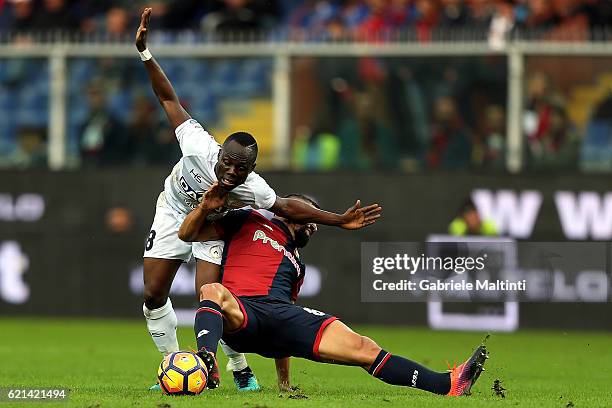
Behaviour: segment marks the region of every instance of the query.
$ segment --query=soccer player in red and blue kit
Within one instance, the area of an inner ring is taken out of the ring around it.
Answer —
[[[179,237],[186,241],[201,241],[222,239],[226,242],[223,255],[221,283],[204,284],[200,290],[200,304],[196,314],[195,331],[199,353],[209,368],[209,389],[219,386],[219,375],[215,357],[218,343],[221,338],[235,350],[254,353],[271,358],[299,357],[321,362],[359,366],[375,377],[389,384],[412,387],[442,395],[456,396],[468,394],[472,386],[479,376],[488,355],[484,345],[479,346],[468,360],[447,372],[435,372],[415,362],[385,351],[369,338],[356,333],[335,317],[328,314],[294,304],[305,273],[304,265],[299,258],[298,249],[304,247],[317,229],[314,223],[302,224],[277,216],[269,220],[254,210],[233,210],[220,220],[211,222],[206,220],[207,215],[216,208],[223,205],[226,195],[214,184],[206,193],[200,205],[186,217],[179,231]],[[373,210],[365,215],[374,222],[380,214],[380,210]],[[300,194],[292,196],[316,207],[313,201]]]

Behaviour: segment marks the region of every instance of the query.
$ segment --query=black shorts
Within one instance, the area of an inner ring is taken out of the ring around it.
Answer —
[[[239,329],[231,333],[224,333],[223,340],[236,351],[246,353],[255,353],[269,358],[298,357],[318,361],[319,357],[318,349],[323,330],[337,318],[319,311],[266,297],[235,297],[245,317],[243,324]]]

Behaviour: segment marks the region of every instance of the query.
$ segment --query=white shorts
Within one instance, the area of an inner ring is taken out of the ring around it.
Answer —
[[[224,242],[222,241],[212,241],[188,243],[179,239],[178,233],[182,220],[176,216],[174,212],[162,206],[157,206],[155,215],[151,229],[145,243],[145,248],[143,257],[167,259],[179,259],[187,263],[191,258],[192,254],[195,258],[219,265],[221,264]]]

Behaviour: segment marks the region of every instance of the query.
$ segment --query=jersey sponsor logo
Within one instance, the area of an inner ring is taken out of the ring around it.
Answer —
[[[183,176],[180,177],[179,183],[183,192],[187,197],[186,204],[190,206],[196,206],[201,200],[205,192],[198,192],[192,189]]]
[[[196,169],[190,169],[189,172],[194,179],[197,183],[202,183],[202,176],[198,173],[194,170]]]
[[[253,236],[253,241],[261,240],[263,244],[268,244],[274,249],[279,252],[283,253],[284,256],[288,258],[298,273],[298,276],[302,272],[300,267],[294,255],[290,252],[283,246],[278,243],[277,241],[270,238],[261,230],[256,230]]]

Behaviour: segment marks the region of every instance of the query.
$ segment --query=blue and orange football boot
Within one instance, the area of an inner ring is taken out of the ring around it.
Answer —
[[[214,354],[210,352],[205,349],[202,349],[196,353],[203,361],[207,367],[208,375],[206,387],[208,389],[214,389],[220,386],[220,377],[219,370],[216,358]]]
[[[471,357],[459,366],[450,367],[451,387],[447,395],[452,396],[470,395],[471,388],[477,380],[484,369],[485,360],[489,358],[485,345],[481,345],[476,350]]]

